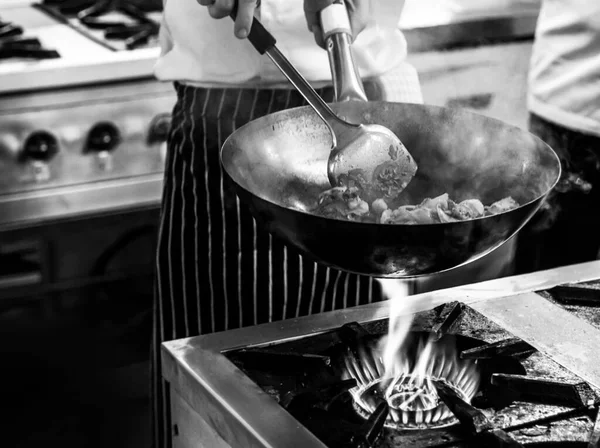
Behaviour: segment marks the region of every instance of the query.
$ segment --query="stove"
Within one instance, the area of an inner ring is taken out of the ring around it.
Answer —
[[[321,447],[441,447],[600,446],[600,367],[595,360],[600,352],[600,261],[415,295],[399,300],[411,300],[414,315],[408,336],[395,359],[399,366],[392,376],[384,373],[380,340],[387,334],[389,307],[387,302],[226,332],[163,343],[163,377],[169,382],[174,446]]]
[[[162,189],[166,137],[170,128],[170,114],[176,100],[172,84],[158,82],[153,76],[153,67],[160,51],[156,40],[162,4],[153,0],[120,1],[90,0],[46,0],[38,2],[10,0],[0,3],[0,230],[18,228],[102,213],[112,213],[159,206]]]

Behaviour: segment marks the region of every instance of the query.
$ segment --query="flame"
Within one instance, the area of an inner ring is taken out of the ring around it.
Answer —
[[[378,279],[384,295],[389,299],[390,310],[388,335],[382,339],[381,343],[383,348],[383,362],[386,377],[391,377],[395,376],[397,372],[402,372],[406,370],[406,357],[402,356],[398,356],[410,331],[415,311],[414,302],[408,298],[408,289],[406,283],[396,279]]]
[[[447,426],[456,422],[455,418],[438,396],[432,381],[442,381],[455,390],[468,403],[478,390],[479,378],[477,368],[472,360],[462,360],[453,344],[420,337],[415,347],[415,337],[409,337],[415,309],[413,303],[408,296],[406,285],[395,279],[379,280],[384,292],[390,299],[390,318],[388,335],[375,344],[368,345],[362,344],[357,347],[355,352],[349,350],[344,360],[345,366],[345,378],[355,378],[358,386],[351,390],[357,411],[366,418],[372,413],[382,399],[387,401],[390,407],[390,413],[386,426],[404,429]]]

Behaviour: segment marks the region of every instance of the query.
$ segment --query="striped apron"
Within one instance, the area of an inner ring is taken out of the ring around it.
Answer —
[[[171,446],[168,384],[161,379],[160,343],[166,341],[370,303],[383,299],[380,287],[373,279],[331,269],[307,260],[259,227],[235,195],[224,188],[219,153],[222,143],[237,127],[267,114],[305,104],[300,95],[292,89],[208,89],[176,84],[177,100],[172,117],[172,128],[169,136],[158,246],[152,356],[153,435],[155,448]],[[364,83],[368,99],[411,102],[422,102],[416,71],[408,64],[398,70]],[[333,89],[327,88],[318,91],[327,102],[333,99]]]

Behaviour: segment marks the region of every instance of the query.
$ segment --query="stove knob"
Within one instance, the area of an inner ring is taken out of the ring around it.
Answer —
[[[151,122],[148,137],[148,143],[149,145],[166,142],[171,128],[171,115],[166,113],[157,115]]]
[[[85,148],[84,147],[84,152],[91,152],[96,153],[114,150],[121,140],[120,132],[117,127],[112,123],[108,122],[102,122],[97,124],[89,131]]]
[[[58,141],[56,137],[47,131],[34,131],[25,141],[21,154],[22,159],[27,161],[48,162],[56,155],[59,149]]]

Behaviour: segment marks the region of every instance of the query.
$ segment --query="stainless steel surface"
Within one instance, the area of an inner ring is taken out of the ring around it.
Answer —
[[[163,344],[163,376],[174,389],[182,393],[192,408],[204,419],[214,422],[220,435],[233,446],[265,447],[286,446],[325,447],[322,443],[307,435],[293,418],[236,367],[223,356],[223,352],[243,347],[257,346],[287,341],[333,329],[350,322],[364,323],[384,319],[389,316],[388,302],[381,302],[363,306],[225,332],[167,342]],[[483,309],[483,304],[493,305],[498,309],[502,309],[504,303],[518,302],[522,294],[551,288],[563,283],[588,281],[600,278],[600,260],[556,269],[500,279],[412,296],[406,299],[412,301],[411,313],[429,310],[441,304],[457,300]],[[512,325],[511,331],[515,331],[527,341],[546,321],[522,320],[519,325]],[[556,330],[558,335],[562,331],[560,326]]]
[[[29,226],[47,224],[57,220],[69,219],[93,215],[148,208],[157,208],[160,204],[163,185],[163,177],[162,173],[153,174],[115,180],[111,180],[39,191],[9,195],[0,198],[0,231],[10,230],[14,228],[23,228]]]
[[[563,308],[534,293],[528,293],[503,298],[500,304],[489,302],[480,302],[472,304],[473,308],[517,337],[525,341],[561,365],[596,387],[600,389],[600,363],[597,359],[600,355],[600,332],[597,328],[577,317]],[[597,275],[600,277],[600,268]]]
[[[557,156],[547,145],[530,133],[484,116],[458,109],[412,104],[377,102],[349,102],[332,105],[336,112],[354,122],[379,123],[392,130],[409,148],[419,167],[417,174],[402,195],[404,204],[420,204],[423,199],[446,193],[454,200],[479,199],[487,205],[510,195],[522,206],[508,212],[469,221],[424,225],[385,225],[329,219],[310,213],[317,205],[319,195],[331,185],[324,171],[331,151],[326,139],[328,130],[308,107],[297,108],[260,118],[240,128],[227,139],[221,151],[221,159],[226,175],[240,198],[250,209],[257,220],[271,232],[299,250],[324,264],[348,271],[376,276],[409,277],[445,271],[475,260],[492,251],[512,236],[529,220],[559,178],[560,166]]]
[[[326,41],[326,47],[328,54],[332,76],[335,95],[337,101],[346,101],[351,100],[364,101],[368,101],[357,68],[354,62],[351,50],[351,37],[346,33],[335,33],[328,37]]]
[[[168,124],[175,99],[175,94],[171,85],[159,83],[153,80],[135,82],[103,85],[91,87],[0,96],[0,228],[37,224],[45,221],[103,212],[143,207],[156,207],[160,203],[166,148],[166,134],[163,128],[158,136],[157,126]],[[41,132],[56,145],[56,155],[39,158],[31,153],[27,141]],[[107,131],[114,132],[114,139],[106,135]],[[100,140],[90,143],[94,135]]]
[[[326,447],[320,441],[286,412],[270,397],[219,353],[194,350],[188,350],[182,355],[186,360],[186,365],[183,370],[177,369],[172,371],[174,376],[167,376],[172,387],[181,392],[192,408],[202,416],[204,420],[210,422],[218,434],[233,447],[267,447],[271,448],[292,447]],[[202,372],[199,376],[196,371],[196,366],[207,363],[211,365],[211,370],[218,376],[225,376],[234,381],[235,389],[231,395],[219,387],[219,392],[215,394],[210,391],[214,377],[206,382]],[[230,418],[236,415],[243,417],[235,420],[235,424],[231,425]],[[230,406],[234,403],[235,410]]]

